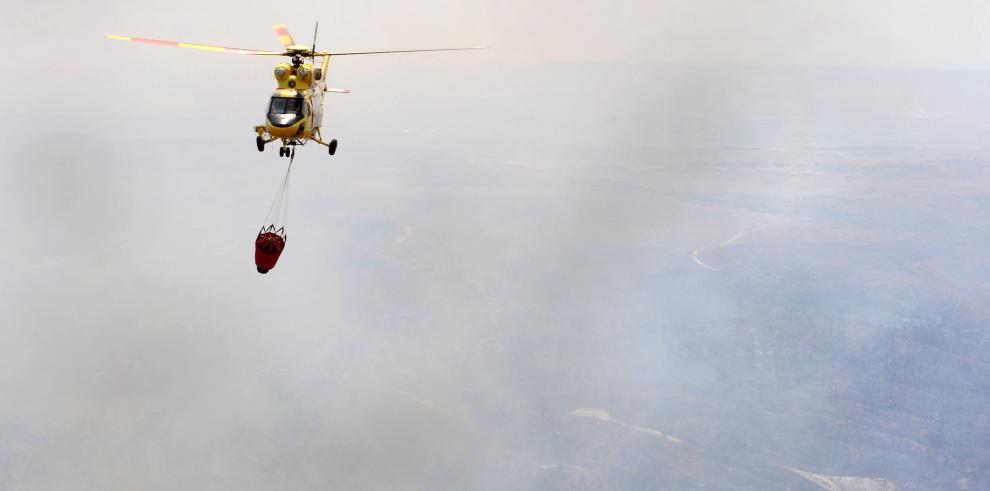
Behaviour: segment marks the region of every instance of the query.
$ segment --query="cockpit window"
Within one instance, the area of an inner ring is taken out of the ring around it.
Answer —
[[[276,126],[284,127],[293,125],[303,117],[307,113],[303,98],[272,97],[268,114],[269,121]]]
[[[300,112],[302,99],[296,98],[273,97],[270,110],[270,114],[295,114]]]

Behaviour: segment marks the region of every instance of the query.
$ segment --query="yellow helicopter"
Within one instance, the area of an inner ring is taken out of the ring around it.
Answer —
[[[333,89],[326,86],[327,67],[332,56],[467,50],[486,48],[477,47],[349,52],[316,52],[316,28],[312,47],[296,44],[284,24],[273,25],[274,32],[284,46],[284,51],[271,51],[235,48],[123,36],[108,34],[109,39],[244,55],[265,56],[285,56],[290,58],[291,63],[283,62],[275,65],[274,73],[278,86],[270,98],[265,124],[253,127],[257,134],[256,142],[258,151],[264,151],[265,145],[280,139],[279,155],[285,157],[294,156],[295,146],[304,144],[310,140],[327,147],[331,156],[335,154],[338,140],[325,141],[321,129],[324,112],[324,96],[326,92],[349,93],[347,89]]]

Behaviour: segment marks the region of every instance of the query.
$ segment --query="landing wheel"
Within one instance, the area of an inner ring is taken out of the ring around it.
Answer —
[[[264,139],[260,136],[258,136],[256,140],[257,148],[259,152],[263,152],[264,151],[265,143]]]
[[[280,147],[279,150],[279,156],[282,157],[285,155],[285,147]]]
[[[328,151],[331,156],[335,154],[337,147],[338,143],[336,139],[333,139],[329,142],[328,147]]]

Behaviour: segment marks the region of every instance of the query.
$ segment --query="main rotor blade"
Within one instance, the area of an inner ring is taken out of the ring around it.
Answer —
[[[317,56],[329,55],[334,56],[355,55],[378,54],[401,53],[424,52],[447,51],[466,50],[487,49],[487,45],[480,47],[472,47],[450,48],[428,49],[400,50],[377,51],[355,52],[318,52],[313,54]]]
[[[316,21],[314,32],[313,44],[312,47],[311,52],[315,52],[316,50],[316,45],[318,29],[318,21]]]
[[[295,44],[293,39],[289,33],[286,26],[283,24],[277,24],[272,27],[274,32],[284,47],[287,48]]]
[[[281,55],[285,54],[280,52],[225,47],[161,40],[122,36],[110,34],[105,35],[111,39],[125,41],[176,47],[194,49],[217,52],[223,52],[244,55],[261,55],[266,56]]]

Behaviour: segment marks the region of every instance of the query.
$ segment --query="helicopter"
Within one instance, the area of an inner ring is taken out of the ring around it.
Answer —
[[[252,56],[288,57],[290,61],[275,64],[274,71],[277,87],[270,97],[265,123],[254,127],[258,152],[262,152],[269,143],[280,141],[279,152],[280,157],[294,157],[296,146],[305,145],[309,140],[326,147],[330,156],[334,155],[337,149],[337,139],[326,140],[321,131],[324,113],[324,93],[350,93],[347,89],[328,88],[326,84],[327,68],[331,57],[340,56],[484,49],[484,46],[469,47],[351,52],[321,52],[316,50],[317,22],[312,47],[296,44],[285,25],[277,23],[272,29],[283,45],[284,51],[273,51],[235,48],[107,34],[108,39]]]

